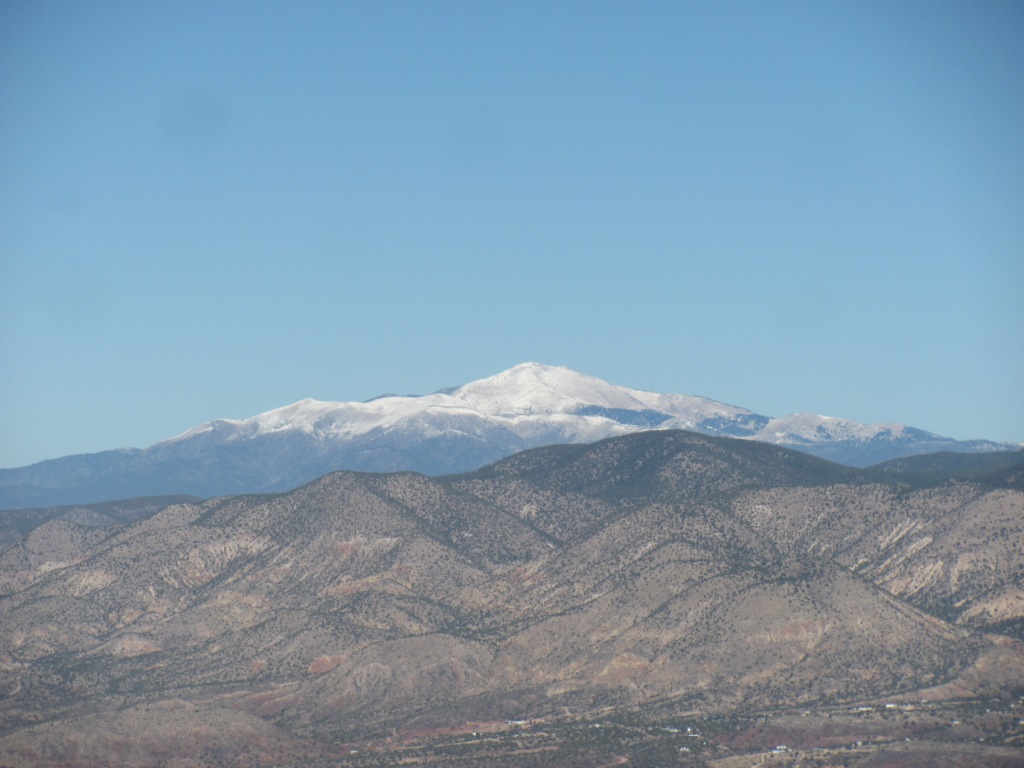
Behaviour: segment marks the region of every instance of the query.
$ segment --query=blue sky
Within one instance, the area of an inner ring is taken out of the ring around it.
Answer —
[[[868,422],[899,421],[957,438],[1024,439],[1024,4],[1016,2],[77,2],[0,2],[0,466],[17,466],[60,455],[150,444],[212,418],[241,418],[301,399],[362,400],[384,392],[420,393],[486,376],[527,360],[566,365],[624,386],[707,396],[775,416],[806,410]]]

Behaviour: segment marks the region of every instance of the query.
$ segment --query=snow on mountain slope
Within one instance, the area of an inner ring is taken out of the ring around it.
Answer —
[[[672,419],[672,426],[693,428],[708,419],[753,417],[753,412],[700,397],[661,394],[619,387],[564,367],[524,363],[496,375],[450,390],[422,396],[385,396],[365,402],[327,402],[308,399],[242,420],[217,420],[205,423],[159,444],[164,445],[200,438],[219,444],[288,430],[300,432],[321,439],[342,439],[416,423],[436,425],[480,417],[530,436],[550,431],[591,440],[638,429],[631,419],[623,423],[613,417],[622,412],[655,412],[663,415],[660,424]]]
[[[756,434],[755,439],[776,444],[812,443],[827,440],[870,440],[883,436],[896,439],[905,437],[907,429],[904,425],[893,423],[863,424],[852,420],[807,413],[800,413],[781,418],[773,418]]]
[[[468,413],[472,411],[443,395],[422,397],[391,397],[379,398],[365,403],[320,401],[308,399],[242,420],[217,420],[200,425],[159,445],[166,445],[201,437],[220,443],[288,431],[293,431],[324,439],[353,437],[373,430],[398,424],[426,413],[438,414],[448,409]]]

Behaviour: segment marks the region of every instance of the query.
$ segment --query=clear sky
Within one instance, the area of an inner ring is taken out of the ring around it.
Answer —
[[[362,400],[384,392],[421,393],[491,375],[525,360],[563,365],[634,388],[703,395],[772,415],[809,411],[870,422],[898,421],[957,438],[1024,439],[1024,2],[827,2],[497,2],[140,2],[0,0],[0,467],[76,453],[148,445],[214,418],[242,418],[301,399]]]

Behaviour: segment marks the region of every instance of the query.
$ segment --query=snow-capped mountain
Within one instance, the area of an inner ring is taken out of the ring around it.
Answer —
[[[328,402],[305,400],[242,420],[214,420],[143,450],[131,449],[67,457],[17,469],[0,470],[0,508],[78,503],[141,495],[190,494],[201,496],[286,490],[337,469],[368,471],[411,470],[433,475],[472,470],[524,449],[558,443],[581,443],[648,429],[688,429],[711,435],[753,439],[797,449],[860,467],[896,457],[941,450],[986,451],[1016,448],[986,441],[956,441],[899,424],[866,425],[847,420],[809,414],[773,418],[701,397],[656,393],[620,387],[564,367],[525,363],[483,380],[421,396],[384,396],[365,402]]]
[[[183,442],[201,440],[215,445],[287,432],[306,434],[320,441],[337,442],[402,431],[427,437],[471,435],[483,438],[496,428],[516,441],[524,441],[531,446],[554,442],[586,442],[651,427],[694,429],[708,421],[736,422],[756,416],[749,411],[695,396],[666,395],[623,388],[566,368],[524,363],[494,376],[459,387],[421,396],[382,396],[366,402],[325,402],[308,399],[243,420],[218,420],[202,424],[153,448],[167,448]]]

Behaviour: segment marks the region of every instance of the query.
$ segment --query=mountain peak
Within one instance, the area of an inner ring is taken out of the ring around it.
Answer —
[[[535,362],[525,362],[513,366],[495,375],[464,385],[468,386],[490,382],[500,382],[507,386],[515,387],[534,382],[539,382],[549,386],[561,386],[570,381],[594,378],[565,366],[556,366]]]
[[[509,416],[546,413],[564,414],[576,412],[581,406],[643,410],[648,406],[631,391],[566,367],[529,362],[517,365],[496,375],[464,385],[453,393],[454,397],[486,413]]]

